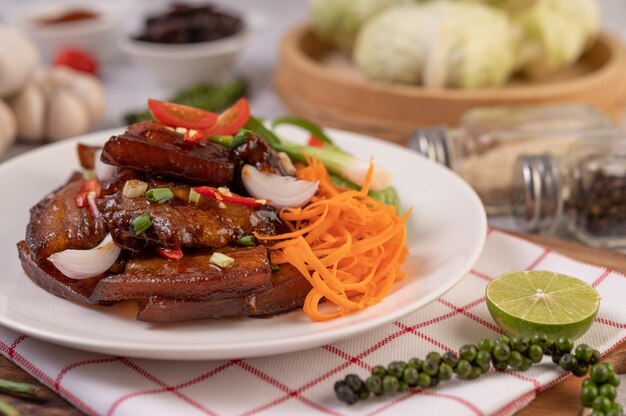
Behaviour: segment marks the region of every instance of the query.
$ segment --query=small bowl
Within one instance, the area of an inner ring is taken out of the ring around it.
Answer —
[[[115,40],[116,34],[119,30],[125,6],[115,1],[111,2],[100,2],[72,1],[74,2],[48,3],[37,3],[19,8],[7,18],[9,23],[20,30],[34,42],[38,48],[44,61],[50,62],[58,50],[67,47],[74,47],[82,49],[92,54],[101,62],[109,60],[115,56],[118,51],[115,46]],[[98,15],[96,19],[83,20],[47,25],[40,25],[37,20],[58,16],[64,12],[78,9],[92,11]]]
[[[259,17],[243,16],[244,26],[239,32],[224,38],[205,42],[189,44],[165,44],[142,41],[135,39],[129,35],[118,39],[118,44],[121,50],[130,56],[133,61],[154,77],[159,84],[171,88],[183,88],[198,82],[220,83],[229,79],[231,70],[238,56],[246,46],[249,36],[261,26],[262,22]]]

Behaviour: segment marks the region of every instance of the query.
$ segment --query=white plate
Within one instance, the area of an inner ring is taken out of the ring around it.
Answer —
[[[370,330],[415,311],[436,299],[454,286],[470,269],[481,253],[486,235],[486,218],[483,206],[475,193],[456,175],[404,148],[356,134],[329,130],[330,135],[345,149],[364,158],[374,156],[377,163],[389,169],[394,174],[394,183],[401,197],[404,209],[413,206],[413,213],[407,225],[410,256],[406,264],[407,278],[381,303],[357,313],[328,322],[311,322],[301,310],[268,319],[207,320],[161,325],[139,322],[134,319],[135,306],[129,303],[106,307],[78,305],[54,296],[32,283],[21,269],[15,244],[24,238],[30,208],[46,194],[61,185],[78,166],[74,148],[78,141],[93,144],[102,143],[111,135],[119,133],[120,129],[95,133],[44,147],[0,165],[0,262],[2,266],[0,290],[0,324],[44,340],[63,345],[96,352],[147,358],[181,360],[238,358],[283,353],[315,347]]]

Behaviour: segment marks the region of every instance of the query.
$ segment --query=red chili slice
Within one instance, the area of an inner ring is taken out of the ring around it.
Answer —
[[[183,257],[183,253],[181,249],[179,248],[174,249],[160,248],[160,247],[156,249],[157,253],[165,258],[170,259],[177,260]]]
[[[240,196],[235,194],[227,195],[221,192],[216,188],[208,186],[193,187],[192,189],[196,192],[201,195],[210,199],[221,202],[227,202],[250,207],[256,207],[260,205],[264,205],[271,201],[267,200],[261,200],[253,198]]]
[[[315,135],[311,134],[308,141],[308,146],[317,147],[324,147],[325,143]]]
[[[76,196],[76,202],[79,207],[83,208],[88,206],[89,213],[95,218],[100,218],[100,213],[96,204],[96,200],[102,197],[102,190],[100,182],[96,179],[91,179],[83,184],[79,190]]]

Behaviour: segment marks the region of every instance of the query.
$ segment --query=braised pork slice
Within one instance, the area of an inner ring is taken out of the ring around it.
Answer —
[[[143,321],[159,323],[163,323],[202,319],[213,319],[229,317],[260,316],[273,315],[290,311],[303,306],[306,297],[311,288],[310,283],[293,267],[289,265],[281,265],[280,270],[272,274],[272,287],[266,290],[252,295],[214,300],[185,300],[159,296],[154,296],[140,301],[137,319]]]
[[[120,247],[135,251],[139,251],[149,246],[166,247],[193,247],[197,248],[208,247],[218,248],[237,241],[245,236],[256,232],[266,235],[273,235],[282,230],[283,225],[274,208],[264,206],[256,208],[230,203],[223,203],[203,198],[197,205],[177,198],[165,203],[151,202],[143,198],[127,199],[118,192],[98,200],[98,207],[116,244]],[[149,214],[153,225],[143,233],[136,235],[132,225],[132,220],[145,213]]]
[[[123,273],[107,277],[99,281],[92,296],[93,301],[107,301],[129,299],[138,299],[158,295],[187,299],[218,298],[242,296],[269,288],[271,273],[267,250],[263,245],[252,248],[221,250],[236,261],[230,267],[222,268],[209,262],[212,251],[205,251],[201,253],[188,253],[180,260],[170,260],[159,258],[129,259]]]
[[[203,141],[196,143],[186,140],[183,135],[160,123],[151,121],[144,121],[130,126],[123,134],[111,137],[104,146],[101,158],[103,162],[120,167],[124,167],[159,175],[180,179],[188,182],[214,186],[222,186],[230,184],[233,180],[235,168],[235,156],[225,147],[215,143]]]
[[[98,245],[107,233],[105,222],[101,219],[94,218],[86,208],[82,208],[77,205],[76,197],[85,182],[81,174],[74,174],[66,185],[48,195],[30,210],[30,221],[27,227],[25,240],[30,250],[37,260],[46,259],[52,254],[68,249],[90,249]]]
[[[101,276],[80,280],[71,279],[65,276],[48,261],[44,260],[37,262],[28,247],[25,241],[20,241],[17,245],[19,257],[23,268],[26,273],[33,282],[47,291],[57,296],[79,303],[95,303],[90,298],[97,283],[101,278]]]

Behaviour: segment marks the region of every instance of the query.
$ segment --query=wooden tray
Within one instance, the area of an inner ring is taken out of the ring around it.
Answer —
[[[313,33],[309,24],[304,24],[287,33],[281,43],[278,67],[274,81],[276,90],[292,113],[312,120],[322,125],[360,132],[403,144],[412,131],[418,126],[439,124],[456,125],[461,115],[468,109],[481,106],[506,105],[524,105],[544,103],[585,102],[592,104],[615,120],[622,118],[626,106],[626,51],[622,43],[604,32],[596,43],[573,67],[540,81],[514,79],[507,86],[500,88],[469,90],[441,89],[368,81],[352,64],[349,57],[318,39]]]
[[[521,416],[570,416],[578,414],[580,400],[579,398],[582,379],[574,377],[570,377],[562,382],[538,394],[536,399],[517,414]],[[5,400],[21,410],[23,414],[47,416],[66,415],[80,415],[78,411],[54,393],[39,383],[26,373],[0,355],[0,378],[30,382],[42,387],[46,392],[47,404],[38,404],[10,397],[0,393],[0,399]],[[591,248],[578,243],[549,237],[531,234],[511,233],[535,242],[545,247],[585,262],[601,265],[622,273],[626,274],[626,255],[617,252],[595,248]],[[616,348],[609,356],[609,359],[625,352],[626,348],[626,343]]]

